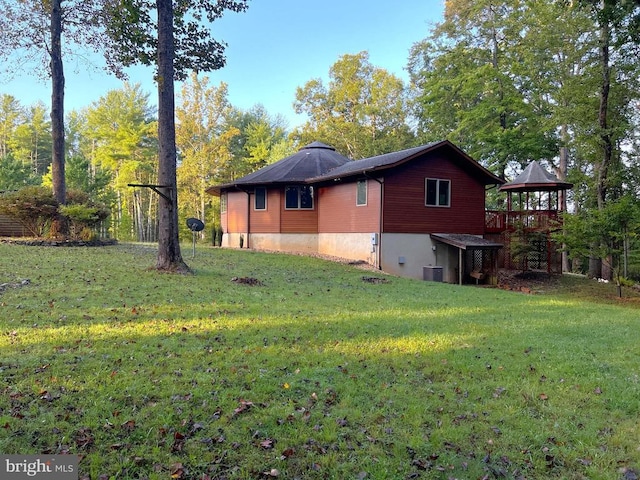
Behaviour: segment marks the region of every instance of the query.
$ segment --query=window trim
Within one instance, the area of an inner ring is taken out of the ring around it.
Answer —
[[[262,186],[257,186],[254,190],[254,210],[257,211],[266,211],[267,209],[267,191],[266,187]],[[258,192],[259,190],[263,192],[264,192],[263,201],[264,201],[264,205],[260,208],[258,206]]]
[[[447,208],[451,208],[451,183],[452,183],[450,179],[446,179],[427,177],[424,184],[425,188],[424,201],[426,207]],[[435,202],[436,203],[432,204],[428,203],[429,181],[436,181]],[[448,185],[447,198],[447,204],[440,204],[440,187],[441,183],[445,183]]]
[[[286,185],[284,191],[284,204],[285,210],[314,210],[315,208],[314,190],[313,186],[309,185]],[[287,205],[287,190],[295,188],[297,192],[297,207],[291,207]],[[308,189],[310,193],[311,205],[310,207],[302,207],[302,193],[303,189]]]
[[[368,183],[367,179],[362,179],[364,180],[358,180],[356,183],[356,206],[366,206],[368,202]],[[361,185],[364,185],[363,195],[364,197],[364,201],[360,203],[361,197],[361,191],[360,189]]]

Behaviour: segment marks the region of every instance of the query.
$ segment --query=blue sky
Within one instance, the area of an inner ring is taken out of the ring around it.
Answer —
[[[432,25],[441,19],[443,11],[443,0],[251,0],[248,11],[240,14],[230,12],[212,25],[214,37],[227,43],[227,64],[223,69],[205,74],[215,86],[221,81],[228,84],[229,100],[236,107],[246,109],[261,103],[271,115],[282,114],[288,121],[291,128],[302,121],[293,111],[296,87],[300,87],[313,78],[328,79],[329,68],[344,54],[354,54],[364,50],[368,51],[371,63],[406,79],[405,67],[411,45],[426,37]],[[98,61],[98,68],[74,72],[72,65],[66,65],[66,86],[65,107],[67,111],[88,106],[110,90],[122,88],[122,82],[102,71]],[[40,100],[49,105],[50,87],[48,83],[36,79],[31,72],[26,71],[10,83],[0,74],[0,93],[12,94],[25,106]],[[151,69],[136,68],[129,71],[131,83],[140,83],[155,104],[155,91]]]

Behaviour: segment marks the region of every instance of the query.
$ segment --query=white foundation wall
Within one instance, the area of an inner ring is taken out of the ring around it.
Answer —
[[[270,250],[286,252],[315,253],[318,251],[318,234],[302,234],[298,233],[294,234],[264,233],[266,234],[253,233],[250,237],[249,248],[261,250]]]
[[[378,245],[374,244],[371,233],[323,233],[319,235],[319,253],[325,255],[333,256],[358,261],[363,261],[375,266],[377,265],[377,251]]]
[[[222,247],[240,248],[240,236],[244,238],[243,247],[261,250],[269,250],[285,252],[318,253],[358,261],[364,261],[377,267],[377,260],[381,257],[381,270],[390,274],[422,280],[424,266],[443,266],[443,281],[449,283],[457,283],[458,249],[438,242],[433,242],[429,234],[383,234],[372,241],[372,233],[275,234],[251,234],[247,245],[247,233],[224,233],[222,241]],[[378,249],[382,250],[379,258]]]
[[[447,273],[449,268],[438,261],[448,263],[448,257],[445,253],[445,246],[433,242],[429,234],[383,234],[381,240],[382,270],[388,273],[408,278],[423,279],[423,266],[443,266],[443,281],[449,281]]]
[[[241,236],[243,240],[243,247],[245,248],[247,247],[246,243],[247,235],[246,233],[223,233],[221,243],[221,247],[234,248],[240,248]]]
[[[287,252],[316,253],[343,258],[356,261],[364,261],[375,266],[377,261],[377,253],[378,245],[372,243],[372,233],[352,233],[296,234],[251,234],[250,236],[245,233],[224,233],[222,240],[222,247],[240,248],[240,236],[244,238],[242,247],[260,250],[269,250]],[[249,238],[249,244],[247,244],[246,238]]]

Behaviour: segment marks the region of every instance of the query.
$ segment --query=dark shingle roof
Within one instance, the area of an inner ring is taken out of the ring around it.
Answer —
[[[543,168],[537,161],[533,161],[511,182],[505,184],[500,187],[500,191],[550,191],[570,189],[573,185],[570,183],[561,181],[554,175]]]
[[[477,171],[486,185],[491,184],[499,184],[504,183],[503,181],[470,157],[449,141],[440,141],[421,146],[381,155],[351,162],[335,168],[324,174],[308,179],[309,182],[319,182],[336,179],[367,174],[395,167],[412,160],[426,153],[442,148],[447,148],[454,151],[457,155],[464,163]]]
[[[421,146],[359,160],[352,161],[336,152],[334,148],[319,142],[314,142],[300,149],[297,153],[232,182],[226,184],[210,187],[206,191],[211,194],[218,195],[222,189],[250,187],[258,185],[268,185],[292,183],[316,183],[369,174],[401,165],[425,154],[443,148],[453,152],[456,159],[465,167],[476,171],[476,178],[486,185],[505,183],[449,141],[440,141]]]
[[[207,188],[207,193],[218,194],[224,188],[273,184],[294,183],[304,183],[308,178],[321,175],[334,168],[350,162],[348,158],[340,154],[332,147],[320,142],[314,142],[303,147],[296,153],[230,183]]]

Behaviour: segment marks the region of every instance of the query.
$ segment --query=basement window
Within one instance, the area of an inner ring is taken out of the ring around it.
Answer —
[[[450,195],[451,191],[450,186],[450,180],[426,178],[425,181],[425,205],[427,206],[450,207]]]

